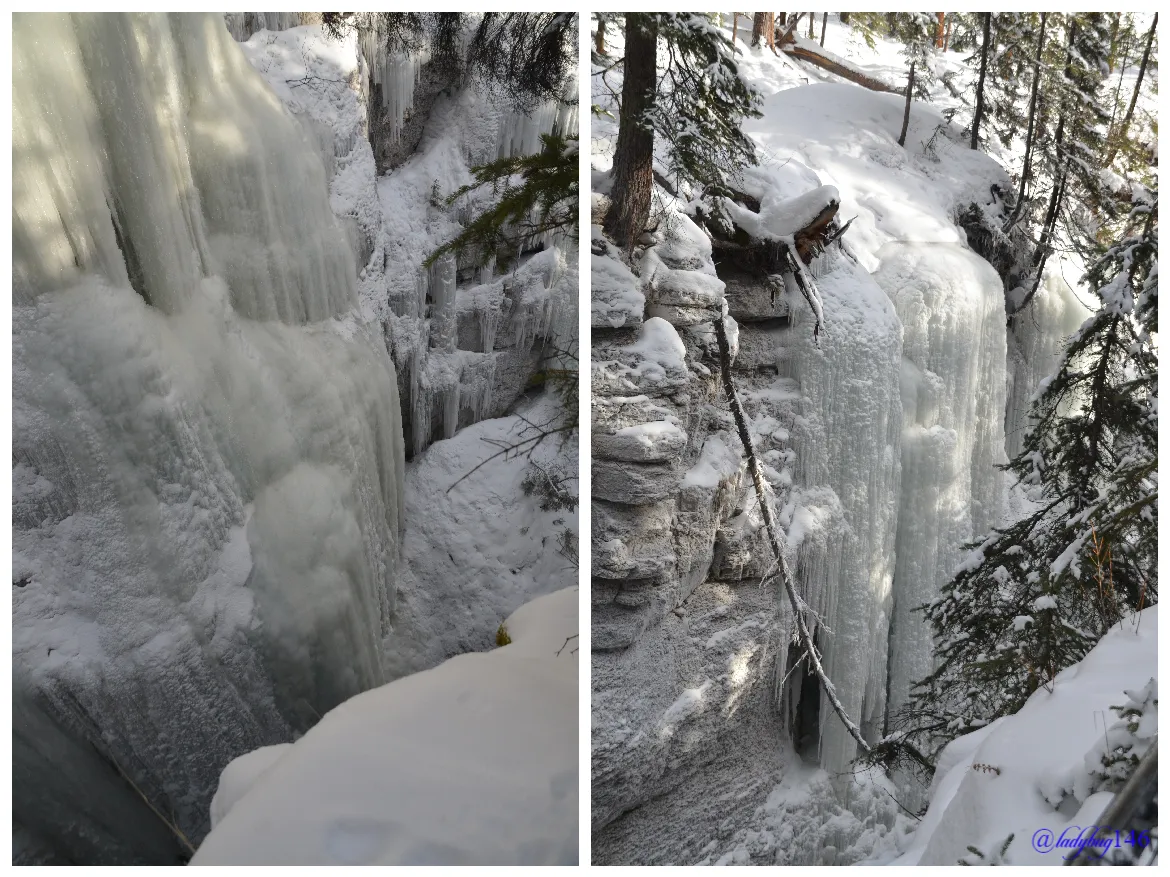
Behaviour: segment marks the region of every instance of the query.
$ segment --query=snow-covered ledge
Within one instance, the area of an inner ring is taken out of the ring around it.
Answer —
[[[512,643],[487,653],[461,654],[436,667],[356,696],[332,711],[297,743],[262,748],[232,761],[224,771],[212,808],[213,827],[191,864],[570,865],[578,862],[578,589],[567,588],[526,603],[504,622]]]

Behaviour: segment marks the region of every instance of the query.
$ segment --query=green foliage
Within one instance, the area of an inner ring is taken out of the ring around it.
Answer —
[[[967,846],[968,854],[958,860],[958,864],[968,866],[973,865],[998,866],[1011,864],[1007,858],[1007,851],[1014,839],[1014,833],[1008,835],[1000,847],[989,856],[973,845]]]
[[[1088,795],[1102,790],[1116,793],[1124,786],[1149,750],[1157,734],[1157,712],[1158,706],[1157,679],[1151,678],[1139,691],[1126,691],[1127,702],[1110,708],[1119,715],[1119,720],[1112,725],[1105,734],[1105,751],[1100,751],[1089,768],[1090,782]]]
[[[540,500],[540,508],[544,511],[576,510],[579,502],[575,487],[578,480],[575,465],[571,466],[559,458],[547,466],[543,466],[530,459],[521,487],[526,496],[538,496]]]
[[[506,626],[506,623],[502,622],[498,628],[495,636],[495,640],[497,647],[502,647],[510,644],[512,640]]]
[[[447,207],[473,195],[487,198],[488,204],[459,234],[429,255],[424,263],[428,268],[446,253],[455,253],[462,261],[469,258],[476,264],[485,264],[492,256],[504,270],[526,249],[535,245],[542,236],[559,232],[575,238],[577,233],[579,185],[577,138],[554,134],[542,135],[543,150],[533,155],[504,158],[472,169],[473,182],[460,188],[446,200]]]
[[[678,189],[680,183],[696,184],[724,193],[739,170],[756,163],[755,145],[739,126],[744,118],[759,117],[759,93],[741,76],[735,56],[737,50],[725,33],[703,13],[657,13],[659,39],[666,52],[655,101],[646,120],[621,119],[623,124],[649,124],[668,147],[668,165]]]

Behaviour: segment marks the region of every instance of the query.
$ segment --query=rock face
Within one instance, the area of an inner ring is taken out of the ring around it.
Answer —
[[[721,782],[742,782],[747,748],[763,776],[800,757],[840,773],[853,757],[852,741],[832,712],[820,709],[820,693],[794,648],[791,609],[770,573],[773,562],[745,459],[720,385],[712,319],[724,318],[733,349],[732,373],[777,517],[786,534],[801,593],[817,614],[813,632],[847,710],[877,735],[884,715],[886,653],[890,613],[899,470],[901,325],[886,293],[848,256],[835,247],[816,258],[817,287],[836,324],[816,340],[811,309],[756,257],[763,251],[742,228],[763,225],[746,210],[736,218],[736,243],[721,243],[685,216],[674,216],[636,259],[644,310],[617,320],[611,302],[636,302],[636,294],[616,288],[619,269],[595,264],[611,255],[596,241],[594,276],[602,276],[605,323],[593,327],[593,801],[595,862],[698,862],[690,814],[711,809],[700,800]],[[746,819],[770,786],[763,779],[761,789],[722,805]],[[824,861],[811,847],[792,861]],[[786,205],[773,204],[764,219],[775,223]],[[709,824],[724,824],[722,810]]]
[[[593,745],[593,827],[604,832],[594,851],[622,843],[603,829],[621,814],[677,786],[697,769],[721,756],[731,728],[727,715],[774,717],[771,674],[783,624],[774,589],[758,587],[770,554],[761,534],[759,513],[720,387],[712,320],[730,310],[728,333],[738,339],[737,378],[767,476],[780,499],[788,497],[792,485],[790,436],[799,416],[799,393],[780,373],[784,337],[788,331],[788,300],[771,295],[761,277],[735,276],[733,295],[715,269],[709,236],[686,216],[676,215],[638,255],[636,278],[595,230],[594,246],[592,476],[593,553],[592,610],[594,718]]]

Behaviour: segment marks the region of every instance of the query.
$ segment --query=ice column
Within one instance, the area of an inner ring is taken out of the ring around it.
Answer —
[[[445,254],[436,261],[430,270],[430,346],[439,351],[450,353],[455,351],[457,338],[457,323],[455,307],[457,264],[453,254]]]
[[[839,500],[845,524],[805,538],[798,552],[796,574],[803,595],[825,624],[816,632],[825,667],[846,710],[870,737],[879,734],[885,699],[885,672],[900,462],[901,405],[898,386],[901,328],[889,299],[861,267],[832,249],[819,258],[817,281],[826,313],[832,314],[832,324],[817,344],[812,335],[812,312],[806,307],[793,307],[789,355],[780,362],[798,382],[805,403],[792,431],[797,483],[802,488],[830,487]],[[857,746],[827,703],[820,703],[820,764],[832,775],[848,770]],[[778,670],[780,678],[787,672],[781,652]]]
[[[1005,430],[1007,457],[1012,458],[1021,450],[1029,423],[1028,413],[1032,396],[1044,378],[1054,373],[1064,352],[1066,339],[1087,319],[1090,313],[1067,284],[1058,270],[1050,270],[1028,308],[1010,320],[1008,330],[1009,381]]]
[[[929,626],[915,607],[934,599],[963,556],[963,544],[984,533],[999,519],[1004,493],[1003,474],[995,468],[1005,460],[1003,427],[1006,389],[1006,338],[1002,283],[989,263],[961,245],[889,243],[878,253],[882,263],[874,278],[891,296],[904,327],[901,391],[903,405],[902,478],[896,549],[895,590],[889,661],[889,708],[892,712],[907,701],[911,684],[930,673],[932,644]]]

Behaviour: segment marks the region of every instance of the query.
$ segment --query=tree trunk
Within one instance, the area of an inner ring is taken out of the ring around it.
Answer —
[[[770,49],[775,53],[775,38],[776,34],[775,29],[775,13],[768,13],[767,32],[767,43]]]
[[[598,14],[597,27],[595,42],[595,49],[598,55],[605,55],[605,39],[606,21],[602,14]]]
[[[1148,36],[1132,98],[1125,116],[1123,120],[1106,165],[1111,164],[1116,156],[1117,152],[1125,138],[1135,110],[1141,87],[1148,64],[1157,23],[1158,13],[1155,12]]]
[[[733,39],[732,37],[733,45],[736,41],[737,36],[738,20],[738,12],[732,12],[733,22],[732,31],[733,29]]]
[[[1111,140],[1114,133],[1117,113],[1120,106],[1120,97],[1124,74],[1125,70],[1128,65],[1128,45],[1123,47],[1123,52],[1113,105],[1111,111],[1111,116],[1108,129]]]
[[[790,17],[786,17],[785,25],[777,28],[776,39],[776,47],[789,51],[795,43],[795,37],[799,22],[803,13],[793,13]]]
[[[1062,155],[1063,150],[1066,113],[1069,109],[1065,102],[1066,98],[1062,98],[1059,118],[1053,142],[1055,163],[1060,169],[1059,175],[1054,182],[1039,241],[1033,257],[1033,274],[1031,287],[1018,307],[1013,310],[1012,314],[1018,313],[1030,303],[1041,285],[1044,267],[1049,256],[1055,235],[1055,229],[1065,194],[1069,165],[1067,160]],[[1076,25],[1075,20],[1069,30],[1066,52],[1065,79],[1071,79],[1071,66],[1076,33]]]
[[[1013,212],[1006,226],[1007,230],[1014,226],[1022,214],[1027,185],[1029,181],[1034,141],[1035,126],[1041,73],[1040,68],[1044,46],[1047,13],[1041,13],[1041,18],[1036,57],[1033,67],[1033,79],[1029,110],[1028,128],[1026,138],[1025,153],[1018,194]]]
[[[809,13],[809,29],[808,38],[811,40],[815,39],[815,11]]]
[[[758,47],[763,39],[764,39],[768,13],[764,12],[755,12],[753,19],[753,27],[751,41],[752,48]]]
[[[827,26],[827,12],[823,13],[822,20],[822,26],[820,40],[820,45],[823,49],[825,43],[825,39]]]
[[[622,92],[622,106],[617,143],[615,150],[611,205],[605,220],[604,229],[618,245],[630,252],[645,227],[649,216],[653,183],[653,133],[647,113],[653,108],[656,94],[656,58],[658,19],[655,13],[627,13],[625,32],[625,74]]]
[[[946,30],[944,39],[943,50],[945,52],[949,50],[949,41],[952,30],[953,22],[953,16],[947,19],[946,24]]]
[[[983,23],[983,38],[981,50],[980,69],[977,87],[976,106],[972,125],[971,142],[971,149],[978,149],[978,133],[984,110],[984,88],[988,64],[991,33],[991,12],[985,12]]]
[[[1108,61],[1110,74],[1113,74],[1116,64],[1116,55],[1118,44],[1118,39],[1121,17],[1122,13],[1110,13],[1112,16],[1112,22],[1110,36],[1110,45]]]
[[[942,49],[944,44],[945,18],[945,13],[936,13],[937,19],[935,42],[935,49]]]
[[[851,13],[847,12],[842,12],[838,14],[842,24],[847,25],[849,24],[850,17]]]
[[[900,135],[897,142],[899,146],[904,147],[908,131],[909,122],[914,80],[915,63],[912,62],[910,66],[903,123]]]

